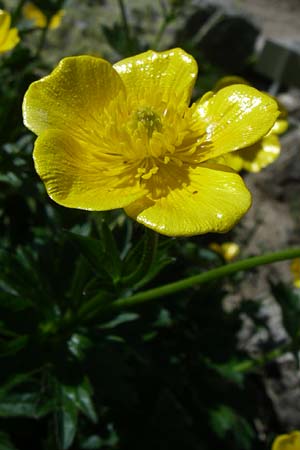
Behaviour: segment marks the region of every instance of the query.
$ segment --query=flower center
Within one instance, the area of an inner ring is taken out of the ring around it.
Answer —
[[[148,138],[151,138],[154,131],[158,131],[159,133],[162,129],[162,126],[161,121],[159,115],[155,112],[149,107],[144,107],[139,109],[135,112],[134,117],[135,126],[138,128],[142,125],[142,126],[147,132]]]

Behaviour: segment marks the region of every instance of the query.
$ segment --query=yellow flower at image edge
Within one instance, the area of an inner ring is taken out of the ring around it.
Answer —
[[[89,56],[66,57],[50,75],[32,84],[25,95],[23,106],[24,124],[38,135],[34,149],[34,160],[36,169],[45,184],[48,193],[53,200],[64,206],[89,210],[108,210],[122,207],[129,216],[153,230],[169,236],[192,235],[210,232],[227,232],[245,213],[251,205],[251,196],[240,176],[231,169],[210,160],[224,154],[252,144],[266,134],[274,124],[278,114],[277,104],[273,99],[249,86],[237,85],[226,87],[215,94],[210,93],[190,106],[190,99],[197,73],[197,64],[192,57],[179,48],[159,53],[150,51],[125,59],[113,65],[102,59]]]
[[[10,28],[11,24],[11,17],[9,13],[5,11],[1,10],[0,11],[0,53],[3,53],[13,49],[19,42],[20,40],[17,28]]]
[[[297,258],[293,260],[290,265],[290,269],[293,276],[293,286],[300,289],[300,258]]]
[[[272,450],[300,450],[300,432],[298,431],[294,431],[290,433],[277,436],[272,445]]]
[[[45,28],[47,25],[47,18],[43,12],[36,6],[32,3],[28,1],[23,7],[22,11],[25,18],[32,21],[36,27],[41,28]],[[49,24],[49,28],[52,29],[58,28],[60,26],[62,18],[64,14],[64,10],[60,10],[55,14],[51,17]]]
[[[212,242],[209,246],[209,248],[221,256],[227,262],[229,262],[233,260],[238,256],[240,252],[240,248],[238,244],[234,242],[224,242],[220,244],[215,242]]]

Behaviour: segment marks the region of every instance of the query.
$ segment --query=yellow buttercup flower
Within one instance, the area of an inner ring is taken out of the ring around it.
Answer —
[[[189,106],[191,94],[197,73],[197,64],[192,57],[179,48],[158,53],[152,50],[123,60],[113,65],[102,59],[89,56],[68,57],[62,60],[52,74],[32,84],[25,95],[23,107],[25,125],[38,135],[34,149],[34,159],[36,170],[44,182],[48,193],[53,200],[64,206],[89,210],[108,210],[123,207],[129,216],[157,232],[171,236],[200,234],[210,232],[227,232],[245,213],[251,204],[251,197],[240,176],[230,168],[207,160],[254,143],[269,131],[278,116],[277,104],[273,99],[251,87],[240,85],[226,87],[215,94],[211,93]]]
[[[278,136],[286,131],[288,127],[288,123],[286,119],[287,113],[281,105],[278,105],[280,113],[274,125],[269,132],[256,143],[244,149],[224,155],[218,159],[218,162],[227,165],[237,171],[246,170],[250,172],[258,172],[276,160],[280,154],[281,148],[280,142]],[[249,85],[248,82],[241,78],[236,76],[229,76],[221,79],[217,84],[214,90],[215,93],[220,89],[235,84],[245,84]]]
[[[29,2],[24,5],[24,6],[22,11],[25,18],[33,22],[36,27],[41,28],[45,28],[47,25],[47,18],[43,12],[36,6],[33,3]],[[64,10],[61,10],[51,17],[49,24],[49,28],[52,29],[58,28],[60,26],[62,18],[64,14]]]
[[[210,249],[222,256],[225,261],[229,262],[233,260],[238,256],[240,252],[240,248],[239,245],[234,242],[225,242],[220,244],[215,242],[214,242],[209,245]]]
[[[272,445],[272,450],[300,450],[300,432],[298,431],[293,431],[292,433],[280,435],[276,437]]]
[[[0,10],[0,53],[3,53],[13,49],[18,43],[20,40],[17,28],[10,28],[11,24],[11,17],[9,13],[3,10]]]
[[[300,288],[300,258],[295,258],[291,263],[290,267],[293,277],[293,281],[294,287],[299,288]]]

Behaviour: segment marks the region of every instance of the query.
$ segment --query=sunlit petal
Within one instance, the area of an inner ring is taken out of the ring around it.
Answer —
[[[207,164],[189,170],[188,174],[179,183],[177,170],[172,171],[165,179],[165,184],[172,187],[164,192],[160,192],[161,198],[154,201],[148,196],[136,201],[125,209],[126,213],[137,221],[162,234],[171,236],[204,234],[212,231],[222,233],[230,230],[248,209],[251,204],[251,197],[240,176],[223,166],[212,164]]]
[[[198,161],[202,161],[219,156],[228,152],[243,148],[253,144],[266,135],[273,125],[279,113],[277,103],[269,96],[260,92],[253,88],[245,85],[234,85],[223,88],[214,95],[206,96],[197,103],[197,112],[202,122],[206,123],[206,132],[205,139],[202,145],[199,149]]]
[[[109,158],[89,146],[85,146],[61,131],[51,130],[43,133],[36,141],[34,151],[34,158],[36,170],[42,179],[51,198],[58,203],[64,206],[75,208],[95,210],[105,210],[123,207],[145,194],[131,174],[129,169],[125,170],[122,159],[114,155]]]
[[[281,119],[279,118],[275,123],[271,130],[270,129],[270,133],[274,133],[279,135],[284,133],[288,128],[288,121],[285,119]]]
[[[105,109],[109,104],[124,88],[122,81],[116,72],[108,62],[100,58],[88,56],[64,58],[53,72],[48,76],[31,84],[24,98],[23,108],[24,124],[37,135],[50,128],[67,130],[70,135],[79,136],[86,141],[93,133],[97,135],[101,129],[101,124],[104,119]]]
[[[159,107],[162,104],[167,104],[171,101],[176,103],[178,107],[182,104],[187,105],[190,101],[192,91],[197,74],[197,64],[193,57],[179,48],[175,48],[164,52],[157,52],[150,50],[144,53],[122,60],[114,65],[114,67],[121,77],[125,84],[128,94],[141,104],[145,104]]]

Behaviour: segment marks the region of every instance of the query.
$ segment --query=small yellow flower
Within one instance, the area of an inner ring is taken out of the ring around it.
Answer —
[[[300,450],[300,432],[298,431],[293,431],[292,433],[280,435],[276,437],[272,445],[272,450]]]
[[[31,2],[27,2],[24,6],[22,11],[25,18],[33,22],[36,27],[41,28],[45,28],[47,25],[47,18],[41,10]],[[49,24],[49,28],[52,29],[58,28],[60,26],[62,18],[64,14],[64,10],[61,10],[51,17]]]
[[[227,262],[229,262],[233,260],[238,256],[240,252],[240,248],[239,245],[233,242],[225,242],[221,244],[215,243],[216,242],[209,244],[209,248],[223,257],[223,259]]]
[[[13,49],[18,43],[20,40],[17,28],[10,28],[11,22],[11,17],[9,13],[5,11],[1,10],[0,11],[0,53],[3,53]]]
[[[256,143],[244,149],[224,155],[218,159],[218,162],[229,166],[238,172],[244,169],[250,172],[258,172],[276,160],[280,154],[281,146],[278,136],[286,131],[288,127],[288,123],[286,119],[287,113],[281,105],[278,105],[280,113],[274,125],[269,132]],[[215,93],[220,89],[235,84],[245,84],[249,85],[250,84],[241,77],[233,76],[229,76],[221,79],[217,84],[214,90]]]
[[[34,150],[35,167],[52,199],[64,206],[89,210],[108,210],[123,207],[128,215],[151,229],[169,236],[192,235],[210,232],[227,232],[245,214],[251,203],[251,196],[240,176],[228,167],[208,161],[228,152],[253,144],[270,130],[278,115],[277,104],[273,99],[251,87],[243,85],[230,86],[204,97],[189,106],[191,95],[197,72],[196,61],[180,48],[158,53],[150,51],[122,60],[113,66],[105,60],[89,56],[70,57],[63,59],[53,73],[31,85],[24,98],[23,111],[25,125],[38,135]]]
[[[295,258],[291,263],[290,267],[293,277],[293,281],[294,287],[299,288],[300,288],[300,258]]]

